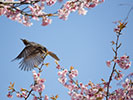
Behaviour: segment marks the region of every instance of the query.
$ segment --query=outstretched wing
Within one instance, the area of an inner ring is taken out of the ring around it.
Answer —
[[[44,55],[45,55],[42,51],[41,49],[36,48],[35,50],[31,52],[28,56],[24,57],[20,63],[19,62],[20,66],[19,67],[20,69],[26,71],[24,70],[28,71],[33,69],[35,65],[37,66],[42,63],[44,59]]]
[[[33,52],[36,48],[32,46],[26,46],[16,58],[12,60],[12,61],[16,60],[27,57],[28,56]]]

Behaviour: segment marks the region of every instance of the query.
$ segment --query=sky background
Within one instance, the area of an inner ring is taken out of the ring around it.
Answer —
[[[6,96],[8,92],[8,87],[10,82],[15,82],[15,87],[18,91],[21,88],[26,88],[30,90],[30,86],[33,82],[32,72],[21,71],[18,67],[19,61],[11,62],[11,60],[17,56],[21,51],[24,47],[23,43],[21,42],[20,38],[22,38],[39,43],[47,47],[49,51],[52,51],[58,55],[60,59],[61,59],[59,63],[65,68],[69,69],[70,65],[71,66],[78,70],[79,74],[76,79],[80,82],[87,84],[90,80],[95,83],[99,83],[101,78],[108,80],[111,73],[111,68],[107,67],[105,62],[112,59],[114,54],[113,55],[112,47],[110,42],[113,40],[115,41],[116,39],[115,33],[113,31],[115,24],[111,22],[123,19],[126,17],[129,10],[133,4],[133,0],[106,0],[105,2],[92,9],[88,10],[87,16],[78,15],[78,13],[71,13],[67,21],[64,21],[57,18],[56,17],[52,18],[53,20],[52,24],[45,27],[41,26],[41,21],[33,21],[34,25],[30,27],[26,27],[23,25],[8,19],[4,16],[0,16],[0,63],[1,70],[0,71],[0,100],[10,100]],[[70,100],[70,96],[67,94],[68,90],[59,83],[58,80],[56,65],[51,57],[47,57],[45,61],[50,63],[48,68],[45,67],[41,77],[46,79],[45,85],[46,87],[42,95],[46,94],[50,96],[58,94],[59,96],[59,100]],[[120,37],[120,42],[122,42],[122,46],[119,50],[118,56],[122,56],[126,54],[130,56],[131,61],[133,61],[133,10],[130,14],[128,21],[127,28],[123,31],[124,35]],[[125,75],[127,75],[133,71],[132,65],[128,70],[122,70]],[[115,84],[119,82],[114,80],[112,86],[116,88],[120,87],[115,85]],[[14,94],[14,98],[11,100],[19,100]],[[120,6],[120,4],[129,4],[125,6]],[[48,11],[52,11],[51,8],[48,8]],[[54,12],[57,8],[55,5]],[[59,6],[62,4],[56,4]]]

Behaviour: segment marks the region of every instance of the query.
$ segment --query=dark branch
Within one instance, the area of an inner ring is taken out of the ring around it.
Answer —
[[[109,78],[109,80],[107,84],[107,91],[106,100],[108,100],[109,93],[110,83],[111,83],[114,72],[115,72],[116,62],[114,62],[113,68],[111,74]],[[118,46],[120,46],[118,44],[120,33],[118,33],[116,43],[115,51],[115,55],[114,59],[116,59],[118,54],[118,48],[119,50]]]

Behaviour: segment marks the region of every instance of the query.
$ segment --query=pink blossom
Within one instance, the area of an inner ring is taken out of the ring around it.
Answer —
[[[44,84],[37,84],[34,86],[35,85],[31,85],[31,88],[35,91],[42,92],[44,90],[45,86]]]
[[[30,21],[30,20],[29,16],[23,16],[22,19],[23,19],[22,23],[26,26],[31,26],[32,24]]]
[[[39,79],[37,83],[39,84],[43,84],[46,80],[44,79],[40,79],[40,81]]]
[[[43,11],[41,11],[45,8],[44,7],[43,8],[44,4],[45,3],[41,2],[41,6],[38,4],[37,3],[32,6],[30,5],[28,6],[30,9],[33,16],[31,17],[34,19],[38,20],[38,17],[36,17],[43,14]]]
[[[70,11],[65,8],[63,9],[59,9],[58,12],[58,16],[60,19],[67,20],[68,17],[70,13]]]
[[[123,75],[124,74],[118,73],[117,74],[114,78],[117,80],[118,80],[122,79]]]
[[[58,78],[58,80],[61,84],[65,84],[67,79],[68,78],[62,77],[60,78]]]
[[[7,97],[9,98],[13,98],[13,95],[9,92],[8,91]]]
[[[35,91],[41,92],[45,89],[45,85],[43,84],[46,80],[45,79],[41,79],[40,77],[40,73],[36,73],[36,71],[34,70],[32,71],[34,80],[36,83],[35,85],[31,85],[31,88]]]
[[[91,4],[90,3],[89,8],[92,8],[96,6],[96,4]]]
[[[62,2],[64,0],[58,0],[58,2]]]
[[[87,12],[88,11],[83,8],[79,8],[78,12],[80,16],[81,15],[86,15]]]
[[[0,16],[4,14],[5,10],[4,8],[0,8]]]
[[[18,98],[22,98],[23,97],[20,93],[16,93],[16,95]]]
[[[46,17],[45,16],[42,20],[42,26],[48,26],[46,25],[51,24],[52,20],[53,19],[49,19]]]
[[[123,84],[122,82],[122,87],[124,88],[128,88],[130,85],[130,80],[127,78]]]
[[[39,99],[35,96],[34,95],[33,100],[37,100]]]
[[[109,61],[106,61],[107,66],[110,67],[111,65],[111,61],[107,60]]]
[[[72,78],[73,78],[77,76],[78,76],[78,70],[74,70],[74,68],[71,72],[70,74],[69,72],[69,77]]]
[[[131,62],[129,60],[129,56],[123,55],[125,56],[120,57],[120,59],[113,60],[123,69],[127,69],[131,66]]]
[[[119,28],[114,28],[114,32],[119,32]]]
[[[55,67],[58,69],[61,69],[61,66],[59,64]]]
[[[40,79],[40,73],[37,74],[35,70],[32,71],[34,80],[37,81]]]
[[[34,0],[20,0],[18,1],[27,3],[31,4],[32,2],[32,5],[30,5],[29,4],[28,9],[30,9],[27,13],[26,9],[27,11],[27,8],[25,9],[23,9],[25,5],[23,5],[23,4],[17,7],[13,8],[13,12],[11,9],[8,8],[12,8],[13,4],[3,5],[1,4],[0,12],[0,16],[3,15],[4,15],[8,18],[14,21],[16,21],[25,25],[26,26],[30,26],[32,25],[31,20],[31,19],[38,20],[39,20],[40,17],[44,17],[46,13],[43,11],[45,7],[45,3],[49,6],[51,6],[55,4],[57,0],[40,0],[41,1],[35,2],[33,3]],[[86,15],[87,11],[87,10],[84,9],[87,8],[92,8],[105,1],[103,0],[70,0],[66,1],[66,2],[61,9],[58,10],[57,15],[60,19],[67,20],[70,13],[77,11],[81,15]],[[43,18],[42,22],[42,26],[50,25],[52,20],[47,18]],[[15,1],[13,0],[5,0],[8,1]],[[58,0],[59,1],[64,1],[62,0]],[[3,7],[5,8],[2,8]]]
[[[104,88],[106,88],[103,84],[103,87],[102,87],[98,84],[96,84],[96,85],[91,82],[91,81],[86,85],[82,84],[84,83],[79,83],[78,85],[78,81],[74,81],[74,79],[72,79],[78,75],[78,71],[74,69],[73,69],[69,71],[68,72],[65,68],[64,70],[58,72],[59,79],[58,77],[58,79],[61,84],[69,90],[68,94],[71,96],[71,100],[83,100],[81,99],[90,100],[94,100],[98,98],[104,98],[105,94],[104,96]],[[90,89],[87,87],[91,86],[91,88]],[[70,77],[67,77],[68,76]]]
[[[68,72],[68,70],[66,69],[62,70],[64,71],[59,71],[58,74],[59,77],[65,77]]]
[[[46,95],[45,94],[44,100],[49,100],[49,97]]]
[[[22,91],[22,96],[26,98],[27,96],[25,91]]]
[[[128,88],[128,90],[124,88],[125,89],[118,89],[114,91],[113,95],[111,95],[109,96],[109,100],[125,100],[123,99],[127,100],[131,100],[132,97],[131,92],[131,88]],[[128,93],[127,94],[127,92],[128,92]]]
[[[46,0],[47,5],[50,6],[54,5],[55,4],[57,0]]]

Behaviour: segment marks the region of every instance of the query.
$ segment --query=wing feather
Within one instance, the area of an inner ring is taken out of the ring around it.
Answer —
[[[44,55],[45,54],[39,51],[41,50],[37,49],[35,50],[28,56],[22,59],[20,63],[19,64],[21,65],[18,67],[22,70],[27,70],[28,71],[33,69],[36,64],[37,66],[41,64],[42,63],[44,59],[43,60]]]
[[[28,56],[36,49],[32,46],[26,46],[16,58],[12,60],[12,61],[16,60],[27,57]]]

